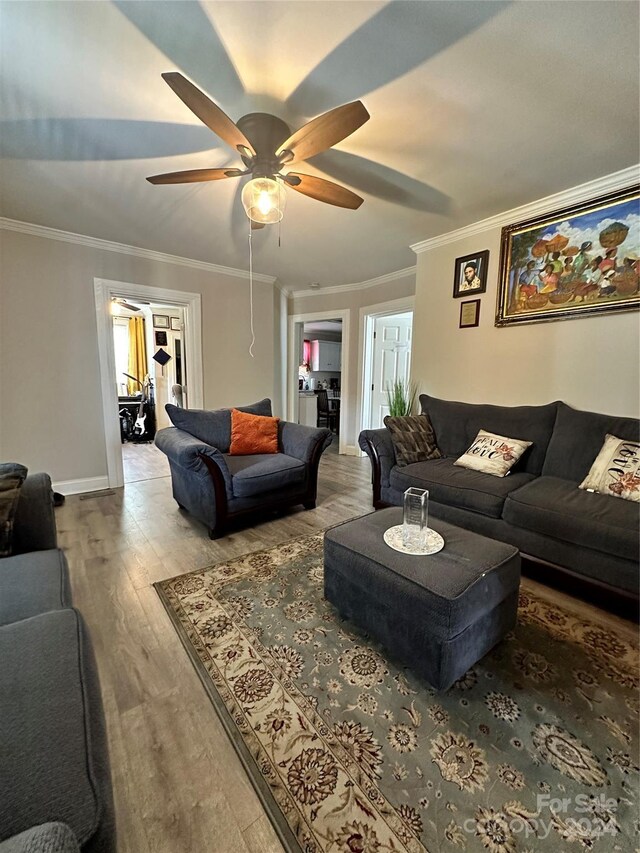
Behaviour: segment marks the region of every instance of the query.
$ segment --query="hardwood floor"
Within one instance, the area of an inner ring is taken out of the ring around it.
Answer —
[[[167,457],[152,442],[144,443],[126,442],[122,446],[124,477],[125,484],[156,478],[169,476],[169,465]]]
[[[93,637],[105,707],[116,807],[120,853],[274,853],[283,849],[151,584],[235,556],[315,532],[371,509],[369,459],[338,456],[336,441],[322,457],[317,510],[307,511],[297,508],[274,520],[263,522],[212,542],[204,528],[176,508],[168,476],[132,482],[113,494],[67,498],[66,504],[56,511],[60,546],[65,550],[69,564],[75,606],[83,613]]]
[[[176,508],[168,476],[133,482],[112,494],[68,498],[65,506],[56,511],[61,545],[68,556],[75,605],[86,618],[95,645],[105,706],[117,816],[120,853],[276,853],[283,849],[151,584],[230,557],[265,548],[367,512],[372,508],[369,459],[338,456],[336,443],[322,456],[317,510],[295,511],[211,542],[205,529]],[[630,625],[543,587],[541,592],[620,630],[636,632]]]

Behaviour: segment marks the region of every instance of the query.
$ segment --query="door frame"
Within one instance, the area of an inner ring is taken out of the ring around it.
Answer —
[[[100,373],[108,483],[110,489],[124,486],[124,476],[118,410],[118,396],[115,369],[115,360],[113,336],[111,326],[111,301],[113,296],[133,299],[137,297],[144,300],[184,308],[184,323],[183,338],[186,352],[185,361],[187,380],[187,398],[191,407],[204,408],[201,294],[94,277],[94,288],[97,328],[97,338]]]
[[[298,422],[298,371],[296,337],[296,325],[317,320],[341,320],[342,324],[341,391],[339,442],[339,454],[346,454],[348,442],[346,432],[346,403],[349,398],[349,375],[348,366],[350,339],[350,311],[346,309],[289,315],[288,320],[287,353],[287,417],[289,421]]]
[[[359,349],[361,356],[359,368],[359,395],[358,406],[360,431],[370,429],[371,386],[373,379],[373,336],[376,319],[387,316],[409,312],[414,313],[415,296],[408,296],[398,299],[362,307],[360,311],[360,319],[359,328],[360,332]],[[412,327],[410,365],[413,349],[413,325]],[[359,455],[364,455],[363,451],[359,449]]]

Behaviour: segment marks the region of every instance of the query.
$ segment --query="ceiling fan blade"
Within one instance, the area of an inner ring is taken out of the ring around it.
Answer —
[[[256,230],[261,229],[265,227],[265,223],[262,223],[251,220],[251,230]]]
[[[363,199],[346,188],[327,180],[299,173],[288,173],[284,178],[298,178],[300,183],[286,183],[294,190],[323,202],[344,208],[357,209],[363,203]]]
[[[201,169],[181,171],[151,176],[146,179],[153,184],[174,184],[200,182],[219,180],[231,177],[236,177],[242,174],[240,170],[234,169],[216,168],[218,169]]]
[[[355,101],[334,109],[310,121],[297,131],[280,147],[279,152],[290,151],[295,155],[287,163],[291,163],[307,159],[324,150],[333,146],[351,134],[366,122],[370,117],[362,102]]]
[[[253,148],[243,133],[227,115],[199,89],[178,72],[165,72],[161,76],[191,111],[208,127],[217,135],[235,149],[242,146],[253,152]]]
[[[114,299],[113,301],[118,305],[125,308],[130,311],[135,312],[140,312],[141,308],[133,305],[129,303],[122,299]],[[145,303],[148,304],[150,303]]]

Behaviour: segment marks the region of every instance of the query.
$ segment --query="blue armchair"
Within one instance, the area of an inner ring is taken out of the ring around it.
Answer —
[[[166,409],[174,426],[159,431],[155,438],[156,446],[168,456],[171,471],[173,495],[179,506],[206,525],[212,540],[224,535],[233,521],[258,512],[302,504],[307,510],[316,506],[318,468],[321,455],[333,440],[330,431],[282,421],[279,425],[279,453],[236,456],[229,455],[231,417],[229,409],[212,411],[186,410],[167,404]],[[271,416],[271,401],[267,399],[248,407],[239,407],[242,411]]]

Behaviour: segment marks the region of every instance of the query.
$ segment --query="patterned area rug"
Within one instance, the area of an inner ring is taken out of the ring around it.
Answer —
[[[625,639],[528,593],[521,595],[518,628],[448,691],[439,695],[373,642],[343,621],[323,598],[322,537],[318,534],[155,585],[193,662],[287,850],[310,853],[368,853],[458,851],[629,851],[638,849],[638,717],[637,650]]]

